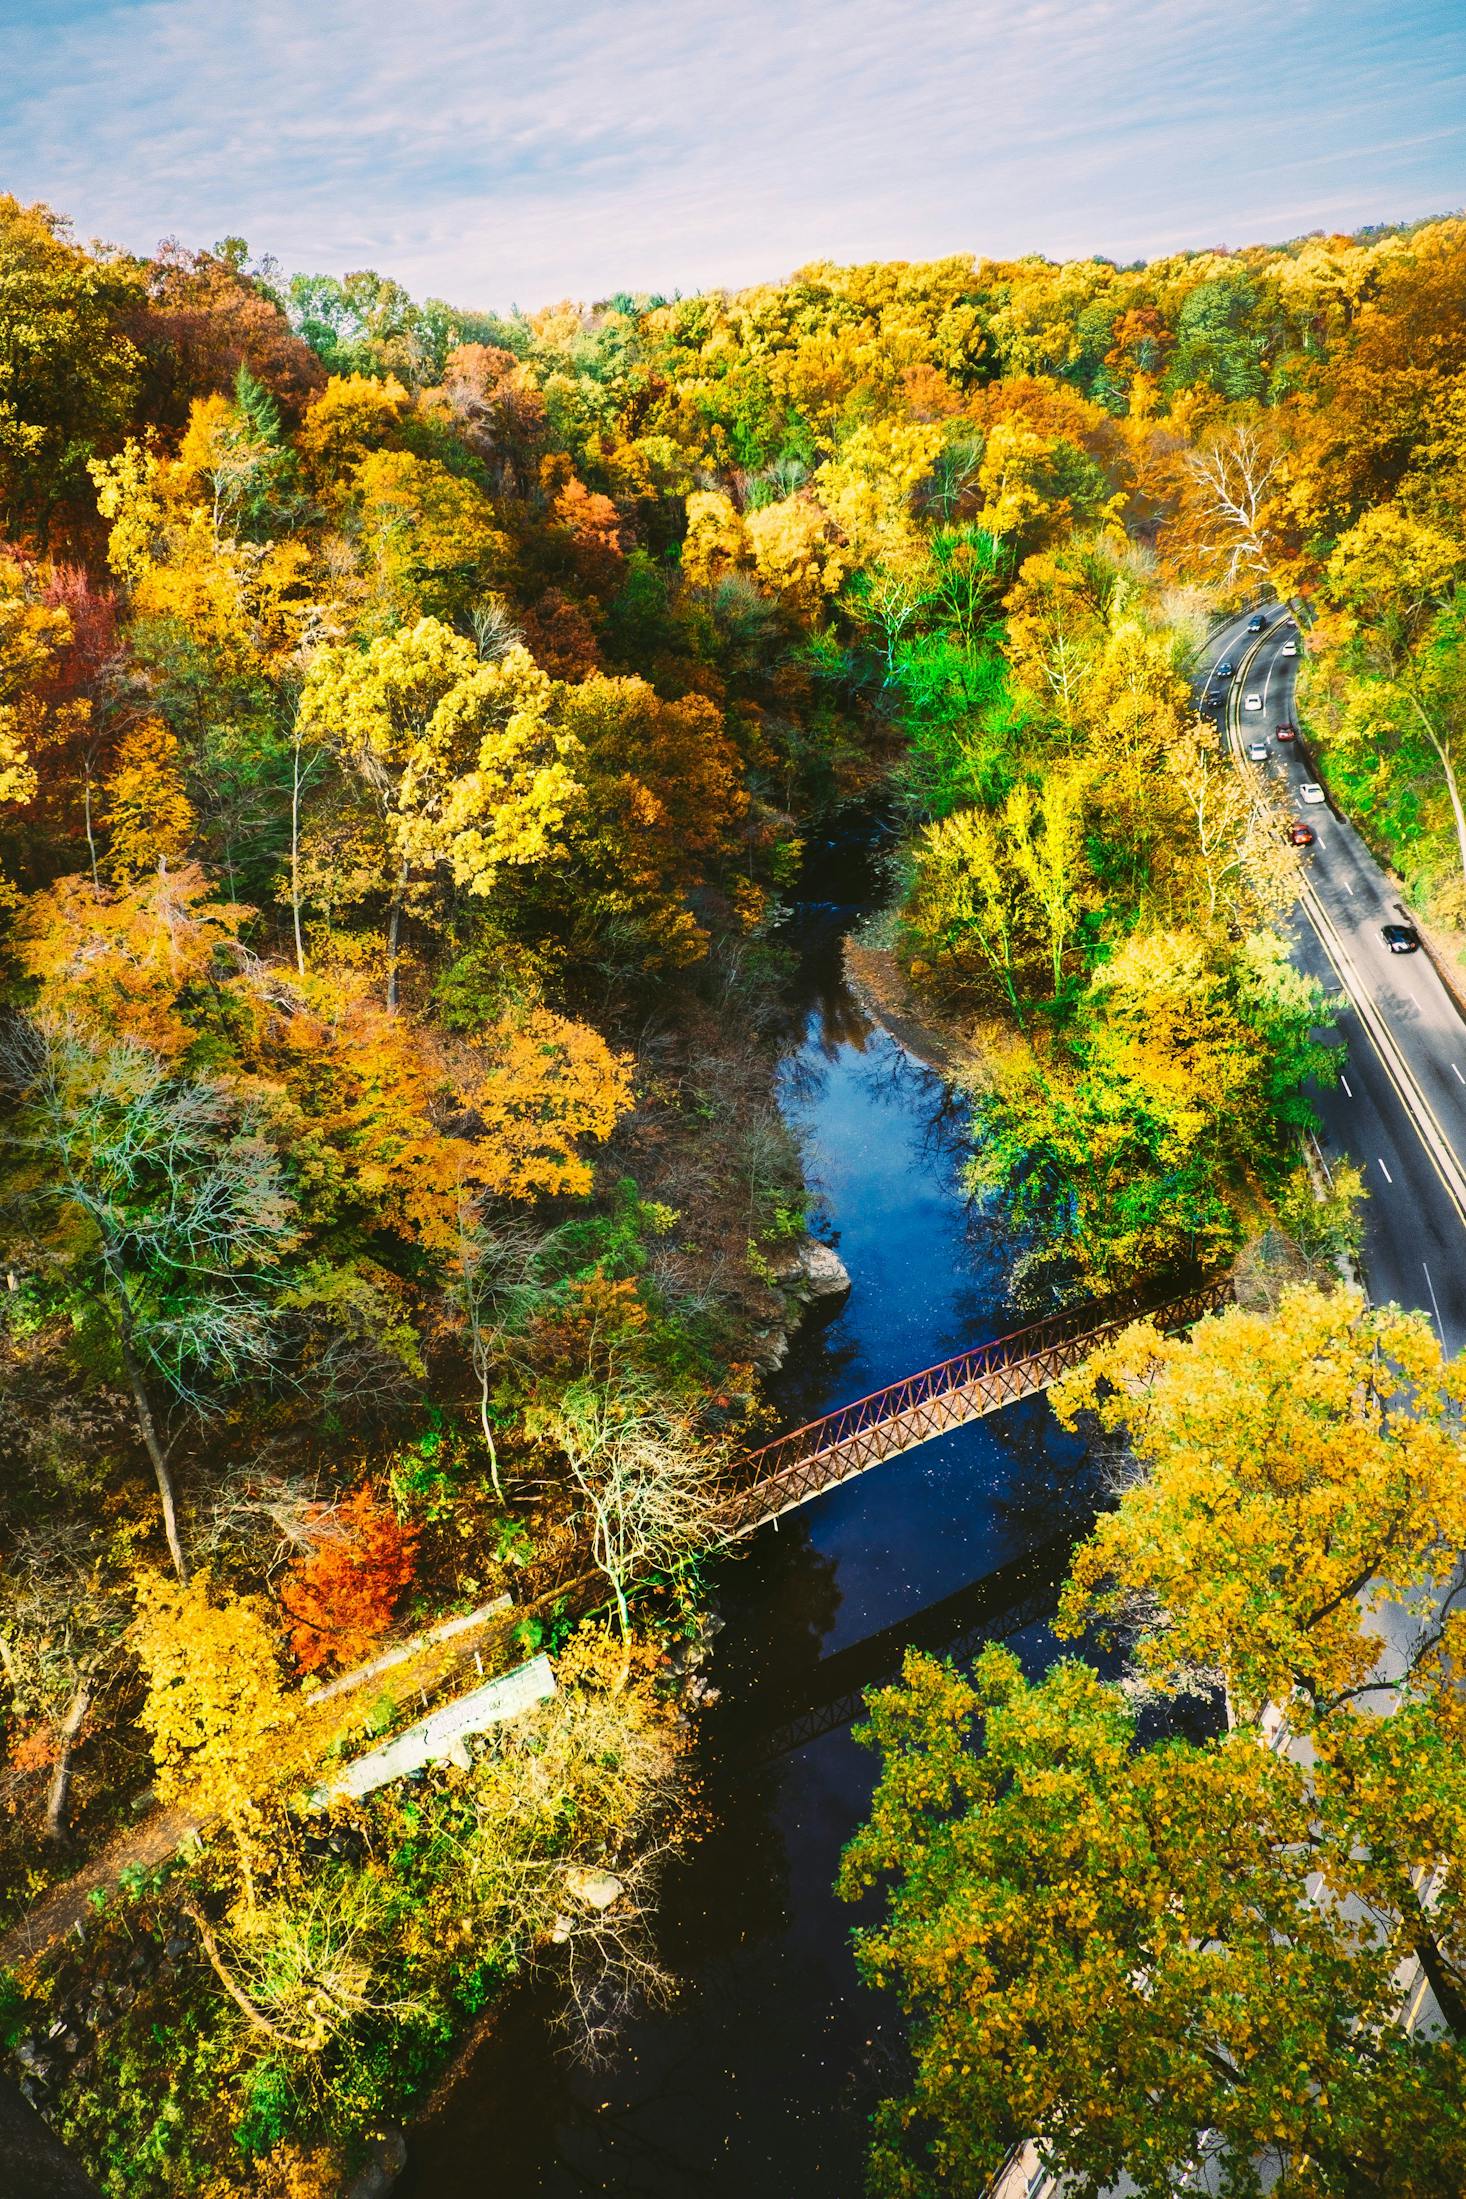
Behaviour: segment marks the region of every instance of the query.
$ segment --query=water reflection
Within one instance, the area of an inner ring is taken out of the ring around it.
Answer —
[[[699,1745],[710,1829],[669,1881],[661,1933],[666,1961],[687,1983],[676,2005],[633,2026],[612,2068],[595,2075],[560,2057],[546,2020],[554,1996],[529,1994],[509,2012],[436,2122],[416,2136],[405,2192],[415,2199],[468,2199],[512,2189],[560,2199],[581,2191],[722,2199],[847,2198],[861,2189],[867,2115],[899,2077],[900,2033],[891,2010],[857,1986],[848,1942],[853,1916],[831,1896],[840,1851],[868,1804],[875,1766],[847,1729],[858,1688],[890,1676],[907,1633],[965,1656],[999,1634],[1036,1670],[1054,1653],[1045,1622],[1061,1562],[1093,1498],[1086,1467],[1040,1399],[948,1435],[831,1493],[725,1562],[716,1588],[726,1621],[716,1673],[725,1700],[703,1719]],[[779,1412],[790,1425],[1020,1322],[1007,1281],[1012,1247],[973,1215],[959,1188],[963,1117],[947,1090],[866,1019],[842,983],[837,945],[851,908],[833,898],[809,916],[800,982],[805,1036],[784,1070],[783,1105],[802,1133],[827,1232],[853,1274],[852,1295],[827,1322],[802,1335],[776,1388]]]

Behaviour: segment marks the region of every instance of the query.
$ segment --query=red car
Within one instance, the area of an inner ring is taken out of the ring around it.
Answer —
[[[1275,731],[1275,738],[1281,742],[1294,742],[1297,737],[1296,727],[1290,723],[1283,723],[1276,726]]]
[[[1292,845],[1302,847],[1314,844],[1316,835],[1313,830],[1301,819],[1293,819],[1287,827],[1287,835]]]

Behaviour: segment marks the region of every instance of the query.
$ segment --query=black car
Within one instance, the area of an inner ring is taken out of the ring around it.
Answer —
[[[1256,634],[1265,631],[1267,626],[1267,620],[1265,615],[1258,613],[1249,622],[1247,630],[1250,634]]]
[[[1421,949],[1421,941],[1415,929],[1409,925],[1390,922],[1382,927],[1382,936],[1392,954],[1414,953]]]

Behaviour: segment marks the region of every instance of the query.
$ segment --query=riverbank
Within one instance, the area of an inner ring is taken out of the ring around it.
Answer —
[[[959,1073],[964,1057],[964,1047],[955,1032],[942,1030],[915,993],[893,949],[863,944],[849,937],[843,944],[843,972],[852,996],[872,1022],[877,1023],[920,1064],[949,1081]]]

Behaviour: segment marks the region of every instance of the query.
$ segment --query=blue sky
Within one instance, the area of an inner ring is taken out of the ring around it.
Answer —
[[[620,288],[674,290],[775,278],[810,260],[1021,252],[1137,258],[1185,246],[1234,244],[1451,209],[1466,201],[1466,0],[811,0],[135,0],[0,0],[0,187],[69,211],[79,233],[149,250],[166,233],[199,245],[236,232],[293,271],[375,267],[463,306],[528,306]]]

